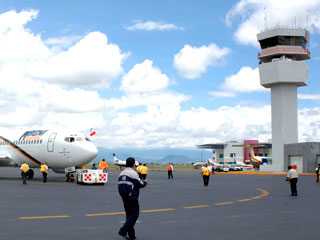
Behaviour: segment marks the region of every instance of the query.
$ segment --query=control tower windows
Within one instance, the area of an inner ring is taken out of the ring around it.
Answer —
[[[273,37],[265,39],[259,41],[262,50],[263,49],[273,47],[281,45],[286,46],[300,46],[304,48],[305,50],[306,46],[306,42],[304,38],[302,37],[283,36],[276,36],[274,37]]]

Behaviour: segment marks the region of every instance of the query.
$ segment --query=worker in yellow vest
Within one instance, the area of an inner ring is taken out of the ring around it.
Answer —
[[[46,183],[47,182],[47,178],[48,168],[47,163],[42,163],[40,167],[40,171],[42,172],[43,179],[43,183]]]
[[[143,166],[141,168],[141,178],[142,180],[146,180],[147,176],[148,169],[146,165],[147,164],[143,164]]]
[[[201,174],[203,177],[204,187],[207,187],[209,183],[209,181],[211,170],[207,163],[205,163],[204,168],[203,166]]]
[[[137,166],[136,170],[138,174],[140,179],[142,178],[141,173],[141,172],[143,165],[142,163],[139,163],[138,168]]]
[[[21,168],[21,174],[23,182],[23,184],[27,184],[26,181],[27,173],[29,170],[29,165],[25,162],[21,165],[20,170]]]

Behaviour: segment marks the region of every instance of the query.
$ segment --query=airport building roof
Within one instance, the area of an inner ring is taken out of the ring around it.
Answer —
[[[209,149],[224,149],[226,145],[227,144],[219,143],[217,144],[207,144],[197,145],[198,148]]]

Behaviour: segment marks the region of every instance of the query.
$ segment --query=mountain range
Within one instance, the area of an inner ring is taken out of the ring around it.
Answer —
[[[113,163],[113,153],[115,153],[118,159],[124,160],[129,157],[134,157],[138,161],[144,163],[152,163],[163,164],[171,162],[175,164],[188,164],[204,160],[206,160],[212,156],[212,152],[210,150],[200,149],[139,149],[130,149],[132,148],[125,149],[121,148],[117,149],[109,149],[102,147],[98,147],[99,152],[96,158],[91,161],[96,163],[104,159],[109,163]]]

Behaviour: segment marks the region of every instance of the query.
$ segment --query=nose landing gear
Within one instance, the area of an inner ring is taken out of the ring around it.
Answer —
[[[34,175],[34,171],[31,169],[29,169],[26,175],[27,179],[32,179]]]

